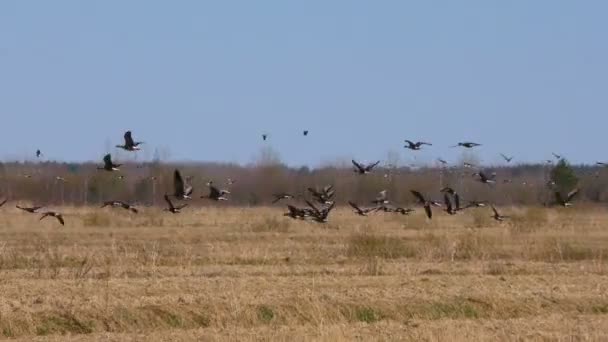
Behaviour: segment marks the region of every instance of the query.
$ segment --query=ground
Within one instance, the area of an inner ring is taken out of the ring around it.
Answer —
[[[115,209],[81,208],[56,208],[65,213],[66,227],[61,227],[52,217],[38,222],[38,215],[24,214],[7,207],[0,210],[0,336],[25,341],[206,341],[227,340],[250,341],[350,341],[354,340],[473,341],[525,340],[608,341],[608,214],[600,208],[500,208],[512,218],[501,224],[490,219],[490,209],[475,209],[452,217],[438,212],[431,222],[425,219],[420,209],[409,217],[396,214],[377,214],[363,219],[343,207],[332,213],[326,225],[283,218],[281,208],[187,208],[183,214],[175,215],[144,207],[138,215]]]

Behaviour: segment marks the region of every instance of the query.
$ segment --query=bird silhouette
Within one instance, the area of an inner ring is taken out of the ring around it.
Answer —
[[[381,162],[379,161],[367,165],[361,164],[352,159],[352,163],[355,167],[354,172],[362,175],[370,173],[374,167],[378,165]]]

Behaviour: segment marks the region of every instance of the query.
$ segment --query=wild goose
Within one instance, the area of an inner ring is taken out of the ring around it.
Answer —
[[[37,209],[38,210],[44,207],[40,206],[28,207],[22,207],[18,205],[16,205],[16,209],[17,208],[21,210],[25,211],[29,213],[37,213]]]
[[[378,165],[380,161],[366,165],[362,164],[359,163],[352,159],[352,163],[355,167],[354,172],[361,175],[370,173],[374,167]]]
[[[432,146],[432,144],[430,143],[418,141],[419,142],[414,142],[409,140],[405,140],[406,143],[408,144],[403,147],[416,151],[421,150],[422,146],[425,145]]]
[[[104,165],[103,167],[99,167],[97,168],[98,170],[113,171],[119,171],[119,167],[123,164],[114,164],[112,161],[111,154],[106,154],[103,159]]]
[[[450,147],[458,147],[471,148],[479,146],[481,146],[482,145],[474,142],[460,142],[456,145]]]
[[[472,174],[474,175],[472,176],[477,176],[479,177],[478,181],[485,184],[492,184],[497,182],[494,180],[495,174],[491,174],[493,175],[491,177],[487,176],[484,172],[480,171]]]
[[[348,201],[348,204],[354,209],[356,214],[360,216],[367,216],[368,213],[379,210],[380,207],[376,207],[362,208],[360,207],[355,203],[351,201]]]
[[[448,193],[444,193],[444,203],[446,207],[445,211],[450,215],[455,215],[459,209],[457,204],[455,207],[453,206]]]
[[[311,194],[316,201],[322,204],[330,204],[332,203],[332,199],[335,193],[335,190],[333,189],[333,185],[327,185],[320,190],[314,189],[310,187],[306,189],[311,193]]]
[[[191,199],[191,196],[193,192],[193,187],[190,185],[186,186],[179,171],[180,170],[175,169],[174,172],[173,182],[174,188],[173,196],[179,199],[183,200],[187,200]]]
[[[168,208],[163,209],[163,211],[168,211],[174,214],[180,213],[182,209],[189,205],[187,203],[181,204],[178,206],[174,206],[169,197],[166,193],[164,196],[164,198],[168,205]]]
[[[452,197],[454,201],[454,207],[452,208],[451,204],[451,200],[449,203],[450,208],[448,208],[448,214],[450,210],[451,211],[455,213],[461,210],[460,203],[460,198],[459,194],[450,187],[446,187],[440,190],[442,191],[440,192],[444,193],[444,202],[447,207],[449,199],[448,195],[452,196]]]
[[[505,219],[510,217],[509,216],[501,215],[494,206],[495,205],[491,205],[491,209],[493,210],[493,214],[491,217],[497,221],[501,222]]]
[[[606,162],[598,162],[600,161],[596,162],[596,165],[601,166],[608,166],[608,163]]]
[[[62,214],[56,212],[50,211],[49,211],[42,213],[40,220],[40,221],[47,217],[53,217],[57,219],[61,225],[65,225],[64,219],[62,215]]]
[[[303,136],[307,136],[309,132],[308,130],[304,130],[303,132]]]
[[[137,209],[133,206],[127,203],[120,201],[105,201],[101,207],[102,208],[109,206],[111,206],[115,208],[122,208],[126,210],[129,210],[134,213],[138,213],[138,209]]]
[[[568,193],[566,199],[564,200],[560,192],[559,191],[555,191],[555,198],[556,204],[560,205],[564,207],[569,207],[573,205],[569,202],[579,193],[579,189],[574,189]]]
[[[272,204],[274,204],[284,199],[293,199],[294,197],[293,195],[286,193],[277,193],[279,194],[274,194],[274,199],[272,202]]]
[[[331,203],[330,205],[323,208],[319,210],[315,205],[308,201],[306,201],[306,202],[312,210],[312,219],[320,223],[327,223],[329,214],[334,207],[335,206],[335,202]]]
[[[39,158],[43,155],[40,149],[39,148],[36,152],[36,157]]]
[[[509,157],[508,158],[505,154],[501,153],[500,152],[501,157],[508,163],[510,163],[514,157],[513,156]]]
[[[437,158],[437,161],[444,165],[447,165],[448,163],[447,161],[441,158]]]
[[[132,137],[132,132],[127,130],[124,134],[124,145],[116,145],[117,148],[119,148],[123,149],[127,151],[135,151],[140,150],[139,144],[140,145],[144,143],[142,142],[135,142]]]
[[[427,216],[430,220],[432,217],[431,202],[426,200],[424,196],[419,192],[415,190],[410,190],[410,191],[418,201],[419,204],[423,205],[424,208]]]
[[[552,155],[553,155],[555,159],[559,160],[562,159],[562,156],[553,152],[552,151]]]
[[[266,141],[268,137],[268,135],[269,134],[266,133],[262,134],[262,137],[263,141]]]
[[[223,195],[230,194],[230,192],[226,190],[220,190],[214,186],[212,181],[210,181],[206,184],[209,188],[209,193],[210,194],[201,196],[201,198],[212,199],[210,200],[221,201],[225,201],[229,199]]]

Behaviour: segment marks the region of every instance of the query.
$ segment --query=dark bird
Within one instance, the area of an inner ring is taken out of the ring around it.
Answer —
[[[124,134],[124,145],[116,145],[117,148],[119,148],[123,149],[127,151],[135,151],[140,150],[139,144],[140,145],[144,143],[142,142],[135,142],[132,137],[132,132],[127,130]]]
[[[387,198],[387,190],[381,190],[378,195],[372,202],[374,204],[379,205],[388,204],[389,202]]]
[[[312,209],[312,219],[320,223],[324,223],[327,222],[329,214],[334,207],[335,206],[335,202],[331,203],[329,206],[323,207],[323,208],[319,210],[315,205],[308,201],[306,201],[307,205]]]
[[[604,162],[596,162],[596,165],[603,166],[608,166],[608,163]]]
[[[379,210],[380,207],[376,207],[362,208],[360,207],[355,203],[351,201],[348,201],[349,205],[354,209],[356,214],[362,216],[367,216],[368,213]]]
[[[562,156],[553,152],[552,151],[552,155],[558,160],[562,159]]]
[[[173,196],[179,199],[187,200],[190,199],[193,192],[193,187],[190,185],[186,186],[182,177],[178,169],[174,169],[174,175],[173,179],[174,191]]]
[[[444,193],[444,203],[446,207],[445,211],[449,214],[451,215],[455,215],[459,209],[457,204],[455,207],[454,205],[453,207],[452,202],[448,193],[446,193],[448,192]]]
[[[450,147],[460,147],[471,148],[479,146],[481,146],[482,145],[474,142],[460,142],[456,145]]]
[[[432,219],[432,214],[431,205],[432,205],[431,201],[427,201],[423,195],[419,192],[415,190],[410,190],[411,192],[417,200],[419,204],[423,205],[424,208],[427,216],[430,219]]]
[[[212,185],[214,184],[212,183],[214,182],[210,181],[206,184],[209,188],[209,194],[205,196],[205,195],[200,198],[205,198],[217,201],[225,201],[229,199],[224,195],[229,194],[230,194],[230,192],[226,190],[221,190]]]
[[[54,217],[58,220],[61,225],[65,225],[64,219],[62,215],[62,214],[56,212],[50,211],[42,213],[40,220],[42,220],[47,217]]]
[[[262,137],[263,141],[266,141],[268,137],[268,134],[264,133],[263,135],[262,133]]]
[[[422,146],[425,145],[432,146],[432,144],[430,143],[418,141],[419,142],[413,142],[409,140],[405,140],[406,143],[408,144],[403,147],[410,149],[411,150],[421,150]]]
[[[449,199],[447,195],[449,194],[453,198],[454,202],[454,206],[453,208],[450,201],[450,207],[452,207],[447,209],[448,213],[450,213],[450,211],[456,212],[461,210],[460,203],[460,198],[459,194],[450,187],[446,187],[440,190],[442,191],[440,192],[444,193],[444,203],[447,205],[446,199],[450,200]]]
[[[43,206],[26,207],[22,207],[18,205],[16,205],[16,209],[17,208],[21,210],[25,211],[29,213],[37,213],[37,210],[41,209],[42,207]]]
[[[110,171],[119,171],[118,167],[119,168],[122,164],[114,164],[112,161],[111,155],[110,154],[106,154],[103,159],[104,165],[103,167],[98,167],[97,169],[101,170]]]
[[[286,193],[277,193],[279,194],[274,194],[274,200],[271,202],[274,204],[284,199],[293,199],[294,197],[293,195]]]
[[[445,193],[449,193],[450,195],[454,195],[456,193],[454,189],[448,186],[445,187],[440,190],[440,192]]]
[[[103,208],[109,206],[111,206],[115,208],[122,208],[126,210],[129,210],[134,213],[138,213],[138,209],[137,209],[133,206],[127,203],[120,201],[107,201],[100,207]]]
[[[354,160],[352,160],[352,162],[354,166],[355,167],[354,172],[360,174],[367,174],[371,172],[374,167],[378,165],[380,161],[366,165],[362,164],[359,163]]]
[[[568,193],[566,199],[564,200],[560,192],[558,191],[555,192],[555,198],[556,204],[566,207],[572,206],[573,205],[569,202],[579,193],[579,189],[574,189]]]
[[[174,206],[169,197],[166,193],[164,196],[164,198],[168,205],[168,208],[163,209],[163,211],[168,211],[174,214],[180,213],[182,209],[189,205],[186,203],[182,204],[178,206]]]
[[[439,161],[441,164],[446,165],[449,163],[445,160],[441,158],[438,158],[437,161]]]
[[[514,156],[508,157],[505,155],[501,153],[500,152],[501,157],[508,163],[510,163],[512,161],[513,157]]]
[[[307,190],[308,190],[316,201],[322,204],[331,204],[335,191],[333,188],[333,185],[328,185],[319,190],[317,190],[309,187]]]
[[[495,205],[491,205],[493,212],[492,218],[493,218],[497,221],[501,222],[505,219],[510,217],[509,216],[505,216],[500,214],[494,206]]]
[[[307,136],[309,132],[308,130],[304,130],[303,133],[304,136]]]
[[[39,148],[36,152],[36,157],[39,158],[43,155],[40,149]]]
[[[4,206],[7,202],[8,200],[9,199],[5,199],[1,202],[0,203],[0,207]]]
[[[481,183],[488,184],[492,184],[496,182],[494,179],[495,178],[495,174],[492,174],[491,178],[481,171],[478,172],[473,174],[473,176],[477,176],[480,178],[478,179]]]
[[[294,219],[303,219],[309,216],[307,210],[301,209],[296,207],[292,205],[287,205],[289,212],[284,214],[284,216],[287,216]]]

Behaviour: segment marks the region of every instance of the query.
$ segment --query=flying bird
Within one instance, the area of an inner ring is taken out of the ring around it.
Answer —
[[[481,146],[482,145],[474,142],[460,142],[456,145],[450,147],[458,147],[471,148],[479,146]]]
[[[510,163],[514,157],[513,156],[509,157],[504,154],[500,153],[501,157],[508,163]]]
[[[53,217],[57,219],[61,225],[65,225],[64,219],[62,215],[62,214],[56,212],[50,211],[49,211],[42,213],[40,220],[40,221],[47,217]]]
[[[423,195],[419,192],[415,190],[410,190],[410,191],[418,201],[419,204],[422,204],[425,210],[426,214],[429,219],[432,219],[432,214],[431,205],[432,205],[431,201],[427,201]]]
[[[190,199],[193,192],[193,188],[190,184],[186,186],[178,169],[174,169],[174,176],[173,180],[174,190],[173,196],[179,199],[186,200]]]
[[[174,206],[169,197],[166,193],[164,196],[164,198],[168,205],[168,208],[163,209],[163,211],[168,211],[174,214],[180,213],[182,209],[189,205],[187,203],[181,204],[177,206]]]
[[[303,133],[304,136],[307,136],[309,132],[308,130],[304,130]]]
[[[354,160],[352,160],[352,162],[354,166],[355,167],[354,172],[362,175],[370,173],[374,167],[378,165],[380,161],[366,165],[362,164],[359,163]]]
[[[111,206],[115,208],[122,208],[126,210],[129,210],[134,213],[138,213],[138,209],[137,209],[133,206],[127,203],[120,201],[107,201],[100,207],[103,208],[109,206]]]
[[[277,193],[279,194],[274,194],[274,199],[272,202],[272,204],[274,204],[282,200],[287,199],[293,199],[294,197],[293,195],[286,193]]]
[[[268,134],[264,133],[263,135],[262,133],[262,137],[263,141],[266,141],[268,137]]]
[[[505,216],[500,214],[494,206],[495,205],[491,205],[491,209],[493,210],[493,214],[491,217],[495,219],[497,221],[501,222],[505,219],[510,217],[509,216]]]
[[[379,205],[388,204],[389,202],[387,198],[387,190],[383,190],[379,192],[377,197],[371,202],[374,204]]]
[[[98,170],[113,171],[119,171],[119,167],[123,164],[114,164],[112,161],[111,154],[106,154],[103,159],[104,165],[103,167],[99,167],[97,168]]]
[[[43,206],[26,207],[22,207],[18,205],[16,205],[16,209],[17,208],[21,210],[25,211],[29,213],[37,213],[37,210],[41,209],[42,207]]]
[[[408,149],[418,151],[416,150],[421,150],[422,146],[425,145],[432,146],[432,144],[430,143],[418,141],[419,142],[413,142],[409,140],[406,140],[404,141],[408,144],[403,147],[408,148]]]
[[[478,172],[474,173],[473,176],[477,176],[480,178],[478,179],[481,183],[488,184],[492,184],[497,182],[494,180],[495,174],[492,174],[491,178],[481,171]]]
[[[446,209],[445,210],[447,213],[451,215],[455,215],[459,209],[457,205],[456,207],[453,206],[448,193],[444,193],[444,204],[446,205]]]
[[[43,155],[40,149],[39,148],[36,152],[36,157],[39,158]]]
[[[559,191],[555,191],[555,198],[556,204],[560,205],[564,207],[568,207],[572,206],[571,201],[579,192],[579,189],[574,189],[568,193],[566,199],[564,199]]]
[[[214,184],[212,183],[214,182],[210,181],[206,184],[209,188],[209,194],[207,195],[201,196],[201,198],[204,198],[217,201],[224,201],[228,200],[228,198],[224,196],[231,193],[229,191],[225,190],[221,190],[212,185]]]
[[[553,152],[552,153],[552,154],[555,158],[559,160],[562,159],[562,156]]]
[[[116,145],[117,148],[119,148],[123,149],[127,151],[136,151],[141,149],[139,145],[143,144],[143,142],[135,142],[132,137],[132,132],[127,130],[124,134],[124,145]]]
[[[312,219],[320,223],[326,223],[328,219],[329,214],[334,207],[335,206],[335,202],[332,203],[328,206],[321,208],[323,209],[318,209],[315,205],[308,201],[306,201],[307,205],[312,209]]]
[[[354,209],[356,214],[362,216],[367,216],[368,213],[379,210],[380,207],[376,207],[362,208],[360,207],[355,203],[351,201],[348,201],[348,204]]]
[[[437,158],[437,161],[444,165],[447,165],[448,163],[447,161],[441,158]]]

